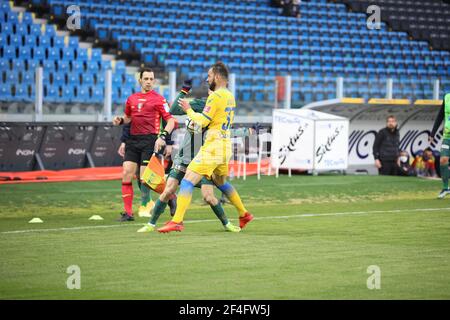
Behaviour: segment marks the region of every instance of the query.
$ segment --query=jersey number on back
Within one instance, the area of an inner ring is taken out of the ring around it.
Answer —
[[[222,130],[224,130],[224,131],[229,129],[231,124],[231,120],[233,116],[234,110],[234,108],[232,107],[228,107],[224,109],[227,114],[227,122],[222,124]]]

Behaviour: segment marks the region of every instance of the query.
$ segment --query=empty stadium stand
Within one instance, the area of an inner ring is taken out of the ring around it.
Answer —
[[[354,11],[366,12],[368,5],[378,5],[381,11],[381,18],[389,24],[394,30],[407,32],[410,36],[417,40],[424,40],[429,41],[433,48],[438,49],[450,50],[450,4],[444,2],[440,0],[414,1],[410,0],[372,0],[368,1],[362,0],[357,1],[353,0],[336,1],[348,4]]]
[[[386,79],[391,77],[394,82],[394,97],[414,100],[432,98],[434,79],[440,79],[441,92],[450,91],[450,52],[443,50],[431,50],[427,41],[419,40],[412,41],[406,31],[390,31],[384,22],[380,30],[367,29],[365,13],[350,12],[345,4],[322,0],[301,2],[301,19],[280,16],[280,9],[269,7],[269,1],[249,0],[194,0],[29,0],[35,5],[44,4],[49,6],[51,14],[62,19],[67,19],[66,9],[70,5],[78,5],[82,11],[81,29],[90,31],[101,42],[115,43],[120,51],[139,53],[143,64],[163,67],[166,71],[177,70],[181,78],[194,77],[194,86],[201,86],[207,69],[216,60],[225,61],[236,76],[237,98],[246,112],[251,112],[256,103],[271,107],[275,98],[275,76],[291,74],[293,80],[292,87],[293,106],[297,107],[309,102],[335,98],[336,77],[344,77],[344,95],[349,97],[380,98],[385,97]],[[29,12],[19,15],[11,11],[4,2],[1,9],[1,39],[0,66],[2,73],[1,100],[31,99],[33,76],[30,72],[37,63],[43,64],[45,69],[46,97],[58,101],[93,101],[101,94],[103,80],[100,71],[108,67],[107,61],[102,61],[99,49],[84,50],[77,45],[74,37],[59,38],[50,24],[42,27],[33,23]],[[113,101],[122,100],[135,89],[134,79],[125,73],[125,64],[115,64]]]
[[[29,12],[12,12],[8,2],[2,2],[0,6],[0,25],[1,29],[0,40],[1,44],[0,55],[0,101],[20,101],[29,102],[34,100],[35,80],[35,72],[36,66],[43,65],[44,101],[52,103],[82,103],[89,104],[102,103],[104,98],[105,69],[113,69],[113,99],[122,102],[136,89],[136,81],[134,76],[125,72],[125,63],[121,61],[102,60],[102,51],[98,48],[84,48],[80,46],[77,37],[58,35],[54,25],[50,24],[41,24],[33,22],[33,14]],[[66,110],[60,108],[53,112],[66,113]],[[77,113],[76,109],[71,111]]]

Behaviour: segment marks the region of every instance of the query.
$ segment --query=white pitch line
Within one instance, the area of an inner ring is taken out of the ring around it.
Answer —
[[[357,215],[369,214],[390,213],[417,212],[430,211],[450,211],[450,206],[445,208],[428,208],[408,209],[386,210],[364,211],[342,212],[327,213],[311,214],[303,214],[291,215],[279,216],[257,217],[253,220],[287,219],[292,218],[319,217],[324,216]],[[118,224],[112,225],[94,226],[72,227],[55,228],[49,229],[33,229],[10,231],[1,232],[0,234],[18,234],[25,233],[44,232],[67,231],[73,231],[94,229],[111,228],[134,226],[142,225],[144,223],[129,223],[127,224]],[[212,222],[216,222],[218,219],[206,219],[202,220],[197,220],[185,221],[185,224],[201,223]],[[232,220],[237,220],[235,219],[229,219]]]

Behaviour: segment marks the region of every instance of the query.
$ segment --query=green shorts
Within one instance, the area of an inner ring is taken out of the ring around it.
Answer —
[[[184,172],[178,168],[172,167],[168,175],[168,177],[174,178],[174,179],[178,180],[179,185],[180,184],[185,175],[185,172]],[[199,188],[200,188],[202,184],[209,185],[213,185],[213,182],[205,177],[203,177],[200,182],[195,186]],[[183,169],[186,170],[186,168]]]
[[[440,151],[440,156],[443,157],[450,157],[450,139],[443,139]]]

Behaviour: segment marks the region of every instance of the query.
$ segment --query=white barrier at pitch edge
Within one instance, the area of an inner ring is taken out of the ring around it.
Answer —
[[[434,150],[439,150],[442,138],[442,128],[439,129],[434,141],[429,145],[428,137],[442,102],[433,100],[426,102],[413,104],[409,103],[394,104],[396,101],[381,103],[356,103],[346,102],[347,99],[324,101],[307,105],[303,109],[325,112],[335,115],[348,118],[350,120],[348,146],[349,172],[357,170],[365,170],[371,173],[376,173],[372,150],[375,137],[378,131],[386,126],[386,119],[388,115],[394,115],[397,119],[400,132],[400,150],[405,150],[411,155],[415,155],[421,150],[430,147]]]
[[[272,133],[271,163],[273,167],[284,169],[295,169],[319,171],[340,170],[346,170],[348,166],[348,134],[349,122],[346,118],[317,111],[300,109],[284,109],[282,110],[274,110],[273,114]]]

